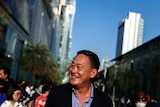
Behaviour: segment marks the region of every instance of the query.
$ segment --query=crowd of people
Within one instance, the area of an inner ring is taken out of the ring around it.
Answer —
[[[126,98],[125,96],[122,96],[120,99],[115,102],[117,102],[116,105],[117,103],[116,107],[160,107],[160,103],[157,97],[156,96],[152,98],[151,98],[149,94],[147,94],[143,91],[138,91],[136,92],[132,95]]]
[[[0,107],[45,107],[45,102],[46,104],[47,97],[51,88],[52,87],[44,84],[41,84],[37,86],[34,86],[29,84],[24,81],[22,81],[19,83],[14,82],[14,80],[10,78],[10,70],[6,67],[1,67],[0,70]]]

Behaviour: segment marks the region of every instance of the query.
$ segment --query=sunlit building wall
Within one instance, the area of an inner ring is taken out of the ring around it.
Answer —
[[[124,54],[129,51],[137,47],[142,44],[143,31],[144,21],[141,17],[141,14],[140,13],[130,12],[129,11],[127,18],[121,21],[118,26],[118,33],[117,42],[116,57],[117,57]]]
[[[76,0],[62,0],[61,3],[62,4],[61,11],[60,20],[61,18],[61,40],[59,52],[58,63],[59,63],[61,72],[65,72],[66,70],[67,65],[68,63],[70,50],[71,46],[72,30],[75,12],[76,8],[75,10],[76,6]]]

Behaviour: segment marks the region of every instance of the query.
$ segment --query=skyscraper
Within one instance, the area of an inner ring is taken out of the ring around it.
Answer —
[[[144,21],[141,17],[141,14],[140,13],[130,12],[129,11],[127,18],[122,20],[119,24],[118,27],[118,33],[117,42],[116,57],[117,57],[124,54],[133,49],[137,47],[142,44],[143,31]]]

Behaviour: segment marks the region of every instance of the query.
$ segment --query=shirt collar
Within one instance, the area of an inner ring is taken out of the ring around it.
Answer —
[[[91,84],[91,94],[90,98],[94,98],[94,88],[92,82]],[[75,88],[73,86],[72,91],[76,96]]]

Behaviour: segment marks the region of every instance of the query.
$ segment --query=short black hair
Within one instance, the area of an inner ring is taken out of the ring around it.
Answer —
[[[42,93],[46,93],[45,92],[50,90],[52,88],[48,85],[44,85],[42,88]]]
[[[10,69],[7,67],[0,67],[0,70],[4,70],[4,74],[7,74],[9,76],[6,78],[10,78]]]
[[[100,65],[100,61],[96,53],[88,50],[81,50],[77,52],[77,56],[79,54],[83,54],[87,56],[88,56],[89,60],[90,60],[91,66],[92,68],[96,68],[98,70]]]

